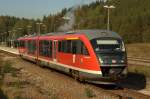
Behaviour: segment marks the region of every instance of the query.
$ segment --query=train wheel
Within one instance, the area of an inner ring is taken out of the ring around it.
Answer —
[[[77,80],[78,80],[79,76],[79,72],[75,70],[71,70],[71,74],[74,79]]]
[[[83,82],[83,80],[84,79],[80,78],[79,71],[75,70],[71,70],[71,74],[72,76],[76,81]]]
[[[41,61],[36,59],[36,64],[41,67],[43,67],[41,63]]]

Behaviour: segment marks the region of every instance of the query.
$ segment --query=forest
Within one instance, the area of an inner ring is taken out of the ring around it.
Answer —
[[[150,42],[150,0],[107,0],[105,3],[103,0],[99,0],[91,3],[87,5],[80,5],[75,7],[62,9],[61,11],[55,14],[50,14],[46,16],[45,17],[44,15],[42,19],[34,19],[20,18],[13,16],[0,16],[0,41],[4,41],[4,36],[6,41],[11,39],[13,40],[26,35],[31,35],[36,33],[39,32],[39,27],[40,29],[40,34],[43,34],[51,32],[66,31],[70,30],[83,29],[107,29],[107,9],[103,7],[106,5],[112,5],[116,7],[114,9],[110,9],[110,30],[119,33],[122,37],[126,43],[146,43]],[[73,19],[67,20],[65,19],[64,16],[70,17]],[[67,25],[71,26],[72,27],[67,27]]]

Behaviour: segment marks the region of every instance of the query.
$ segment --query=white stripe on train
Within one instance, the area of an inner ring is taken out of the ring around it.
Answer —
[[[97,71],[91,70],[83,69],[69,65],[62,64],[57,62],[52,61],[41,58],[38,58],[40,61],[49,62],[47,63],[52,64],[50,63],[63,67],[70,69],[72,69],[84,72],[94,74],[98,74],[102,75],[102,72],[101,71]],[[35,58],[37,57],[35,57],[28,55],[24,55],[26,57]]]

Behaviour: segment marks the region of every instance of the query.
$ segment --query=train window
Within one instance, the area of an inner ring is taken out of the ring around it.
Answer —
[[[19,43],[19,47],[25,47],[25,41],[20,40]]]
[[[62,40],[64,41],[59,41],[58,44],[58,51],[60,52],[69,53],[76,54],[89,55],[87,48],[85,46],[82,41],[78,40]]]
[[[79,40],[76,40],[72,41],[72,53],[75,54],[89,55],[88,51],[86,47],[83,43],[83,42]]]
[[[62,41],[61,52],[67,52],[67,48],[66,44],[67,46],[67,41],[64,40]]]
[[[77,42],[78,41],[74,40],[72,42],[72,53],[75,54],[77,53]]]
[[[58,41],[58,52],[61,52],[61,48],[62,46],[61,41]]]
[[[71,53],[71,40],[62,40],[64,41],[59,41],[58,44],[58,51],[60,52]]]
[[[89,55],[89,53],[85,45],[82,43],[81,52],[83,55]]]
[[[82,41],[78,40],[76,40],[77,44],[77,54],[82,54],[81,50],[82,46]]]
[[[39,43],[40,48],[39,46],[39,52],[40,56],[51,57],[52,57],[52,41],[43,40],[42,39]]]
[[[50,41],[49,44],[50,48],[49,50],[50,54],[49,52],[49,57],[52,58],[52,41]]]
[[[36,41],[34,40],[29,40],[28,43],[28,47],[27,45],[28,51],[28,53],[31,54],[35,54],[36,48]]]
[[[67,40],[67,44],[66,48],[67,46],[67,51],[65,52],[70,53],[72,52],[71,49],[71,40]]]

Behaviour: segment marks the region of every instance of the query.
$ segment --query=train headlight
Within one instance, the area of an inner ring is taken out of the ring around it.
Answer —
[[[124,60],[121,60],[121,63],[124,63]]]

